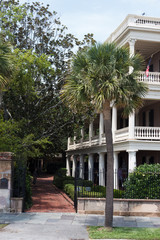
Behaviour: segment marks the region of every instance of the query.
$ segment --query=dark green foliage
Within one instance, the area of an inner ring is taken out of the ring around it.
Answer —
[[[123,194],[123,191],[121,190],[114,189],[114,193],[113,194],[114,198],[122,198]]]
[[[72,184],[68,184],[70,183],[64,185],[64,190],[69,197],[74,201],[74,185]]]
[[[74,185],[75,183],[75,179],[72,177],[67,177],[66,180],[63,181],[63,186],[65,187],[66,184],[70,184]]]
[[[93,182],[89,180],[79,179],[77,180],[77,184],[78,186],[89,187],[93,187]]]
[[[140,166],[136,168],[134,172],[130,174],[129,175],[128,179],[125,181],[124,186],[125,189],[123,198],[138,199],[160,199],[160,164],[151,164],[153,165],[143,164],[145,165],[140,165]]]
[[[13,197],[23,197],[24,201],[24,209],[28,209],[32,204],[32,199],[31,180],[31,176],[29,171],[27,167],[26,166],[26,157],[24,153],[20,153],[14,156],[13,179]]]
[[[3,95],[1,112],[2,110],[2,115],[6,115],[4,120],[12,119],[9,125],[13,124],[13,129],[17,123],[19,131],[15,131],[11,137],[9,144],[0,140],[3,144],[2,151],[5,149],[15,152],[15,143],[20,139],[21,149],[27,151],[30,158],[45,157],[43,158],[53,157],[55,154],[64,152],[67,146],[67,137],[73,134],[73,126],[76,121],[75,114],[66,107],[61,101],[59,92],[63,83],[69,63],[70,59],[73,54],[74,47],[84,47],[94,41],[92,34],[85,35],[81,42],[71,34],[67,32],[67,28],[60,21],[56,12],[50,12],[49,5],[45,6],[41,3],[36,2],[20,4],[18,0],[3,0],[0,6],[0,20],[1,36],[10,41],[13,47],[12,58],[14,64],[14,70],[12,76],[12,80]],[[78,115],[77,119],[81,119]]]
[[[63,168],[59,169],[54,177],[53,184],[57,186],[58,188],[63,189],[64,187],[64,182],[72,181],[73,179],[74,178],[70,176],[66,176],[67,170],[66,168]]]
[[[58,170],[56,175],[58,175],[60,177],[66,177],[67,169],[66,168],[62,168]]]
[[[32,196],[31,181],[31,176],[29,171],[28,170],[27,168],[26,174],[26,178],[25,191],[25,200],[24,198],[25,202],[25,207],[24,205],[25,209],[29,209],[32,205]]]

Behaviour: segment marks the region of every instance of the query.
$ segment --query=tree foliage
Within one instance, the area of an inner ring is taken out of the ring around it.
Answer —
[[[60,21],[56,12],[50,12],[49,7],[37,2],[21,4],[20,6],[19,1],[13,0],[1,1],[1,10],[0,14],[1,20],[0,26],[1,34],[5,40],[10,41],[13,47],[14,52],[13,61],[15,65],[12,80],[8,88],[3,97],[3,112],[5,120],[12,120],[9,124],[17,124],[21,130],[20,138],[29,142],[25,145],[35,146],[35,153],[38,140],[41,146],[41,150],[45,155],[54,154],[65,150],[67,137],[73,133],[73,124],[76,119],[73,112],[69,110],[62,102],[59,96],[59,92],[67,69],[70,58],[73,54],[74,47],[82,48],[94,42],[92,34],[85,35],[83,40],[80,41],[68,32],[67,28]],[[46,147],[44,149],[44,141]]]
[[[160,197],[160,164],[145,164],[138,167],[137,167],[133,173],[130,173],[128,178],[124,183],[124,187],[125,189],[124,194],[124,198],[137,199],[159,199]]]

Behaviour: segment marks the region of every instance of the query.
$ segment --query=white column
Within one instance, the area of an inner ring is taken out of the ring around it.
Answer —
[[[82,153],[80,156],[80,168],[79,177],[83,179],[84,179],[84,156]]]
[[[99,153],[99,185],[104,186],[105,186],[105,166],[104,157],[105,153]]]
[[[130,39],[129,42],[129,49],[131,58],[133,55],[134,57],[135,51],[135,44],[136,40],[134,39]],[[129,66],[129,73],[132,73],[133,69],[132,65],[130,68]]]
[[[112,131],[113,143],[115,140],[115,132],[117,129],[117,109],[113,104],[112,111]]]
[[[89,125],[89,141],[91,147],[91,143],[93,135],[93,123],[92,121]]]
[[[66,166],[67,172],[67,176],[71,176],[70,162],[70,156],[68,154],[66,157]]]
[[[72,173],[72,177],[75,177],[76,163],[76,155],[74,155],[73,158]]]
[[[84,128],[82,128],[81,131],[81,145],[83,143],[84,135]]]
[[[100,113],[99,120],[99,143],[101,146],[102,142],[102,136],[104,132],[104,124],[103,113]]]
[[[114,189],[119,189],[118,176],[118,156],[119,152],[114,152]]]
[[[94,163],[94,156],[91,152],[89,155],[88,162],[88,180],[93,181],[93,177]]]
[[[71,138],[69,136],[68,139],[68,145],[67,150],[69,150],[71,142]]]
[[[135,112],[134,112],[130,114],[129,117],[129,139],[132,140],[134,139],[134,135],[135,123]]]
[[[129,172],[127,173],[133,172],[136,167],[136,150],[130,150],[132,151],[128,151],[128,170]]]

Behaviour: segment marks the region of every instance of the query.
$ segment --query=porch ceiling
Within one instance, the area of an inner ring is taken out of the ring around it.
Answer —
[[[135,52],[141,54],[144,58],[146,60],[153,54],[154,54],[160,51],[160,43],[158,42],[153,42],[143,41],[137,40],[135,46]]]

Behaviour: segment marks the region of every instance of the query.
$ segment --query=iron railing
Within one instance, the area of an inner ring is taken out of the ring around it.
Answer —
[[[122,169],[121,174],[117,170],[114,174],[114,187],[116,188],[113,193],[114,197],[114,198],[133,199],[160,199],[160,173],[158,172],[150,173],[152,172],[143,173],[145,172],[136,172],[129,175],[129,177],[128,178],[128,173]],[[81,178],[79,178],[79,174],[78,173],[76,174],[75,185],[76,197],[80,197],[84,198],[88,197],[93,198],[105,198],[106,196],[106,175],[104,171],[97,171],[93,172],[87,171],[88,172],[83,172]],[[87,176],[88,174],[88,180],[84,180],[83,178]],[[104,186],[100,185],[103,183]]]

